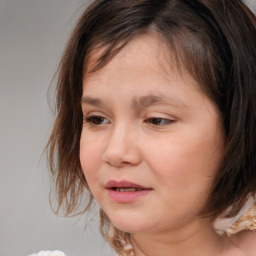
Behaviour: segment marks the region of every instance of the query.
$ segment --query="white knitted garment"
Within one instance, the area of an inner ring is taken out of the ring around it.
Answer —
[[[38,253],[30,255],[28,256],[66,256],[62,251],[56,250],[54,251],[41,251]]]

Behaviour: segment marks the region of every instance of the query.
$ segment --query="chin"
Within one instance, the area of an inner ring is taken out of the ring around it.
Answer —
[[[131,234],[147,232],[148,228],[145,226],[141,225],[141,223],[135,223],[137,224],[131,223],[133,224],[126,222],[128,223],[120,222],[112,222],[115,227],[120,230],[127,233],[131,233]]]
[[[119,213],[115,212],[117,213],[109,215],[108,216],[114,226],[120,230],[129,233],[138,233],[147,231],[147,230],[151,228],[149,227],[151,223],[147,222],[145,218],[145,216],[140,216],[133,214],[129,214],[131,215]]]

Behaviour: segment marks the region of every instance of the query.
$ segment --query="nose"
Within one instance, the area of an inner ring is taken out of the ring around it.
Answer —
[[[141,161],[141,153],[139,149],[139,145],[137,137],[136,132],[126,126],[120,127],[115,127],[110,133],[107,140],[106,147],[104,151],[102,156],[102,160],[108,164],[114,167],[133,166],[138,165]]]

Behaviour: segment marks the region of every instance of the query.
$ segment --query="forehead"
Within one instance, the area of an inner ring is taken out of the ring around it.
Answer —
[[[148,58],[152,56],[152,57],[156,58],[158,54],[163,53],[163,49],[165,46],[167,52],[167,48],[163,42],[163,41],[159,40],[158,36],[154,33],[146,33],[135,37],[127,42],[119,42],[118,45],[112,45],[109,43],[104,44],[103,42],[95,45],[89,49],[88,55],[85,59],[85,66],[84,71],[85,77],[87,77],[106,66],[110,62],[123,60],[128,59],[134,57],[138,58],[144,54],[148,54]]]
[[[144,80],[151,79],[153,75],[156,79],[167,80],[172,80],[179,75],[179,78],[186,80],[188,79],[193,80],[193,85],[199,88],[198,85],[182,64],[163,38],[158,34],[153,32],[148,33],[136,37],[132,40],[116,54],[111,59],[104,62],[103,57],[108,51],[108,47],[97,47],[92,50],[86,64],[86,68],[83,81],[86,85],[89,81],[93,83],[94,81],[108,78],[111,79],[120,79],[128,70],[130,73],[129,80],[136,76],[136,79],[140,78]],[[105,63],[103,65],[99,62]]]

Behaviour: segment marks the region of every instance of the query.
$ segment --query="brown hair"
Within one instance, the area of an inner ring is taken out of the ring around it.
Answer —
[[[81,108],[82,86],[83,77],[90,72],[95,72],[106,64],[129,42],[138,35],[152,31],[156,32],[164,41],[176,57],[177,65],[182,65],[198,82],[204,91],[216,104],[221,112],[226,136],[225,152],[222,164],[216,176],[212,186],[212,190],[205,208],[202,214],[216,216],[232,205],[230,216],[236,214],[250,194],[256,193],[256,46],[256,19],[253,13],[239,0],[108,0],[95,0],[84,12],[78,22],[70,38],[60,64],[58,72],[56,107],[57,115],[48,144],[49,161],[51,172],[55,180],[58,203],[58,211],[64,204],[66,216],[76,211],[85,193],[89,196],[88,203],[83,210],[87,210],[91,203],[93,198],[90,192],[80,164],[79,155],[79,143],[83,120]],[[88,70],[88,63],[92,56],[92,52],[102,49],[92,70]],[[102,212],[102,228],[108,219]]]

